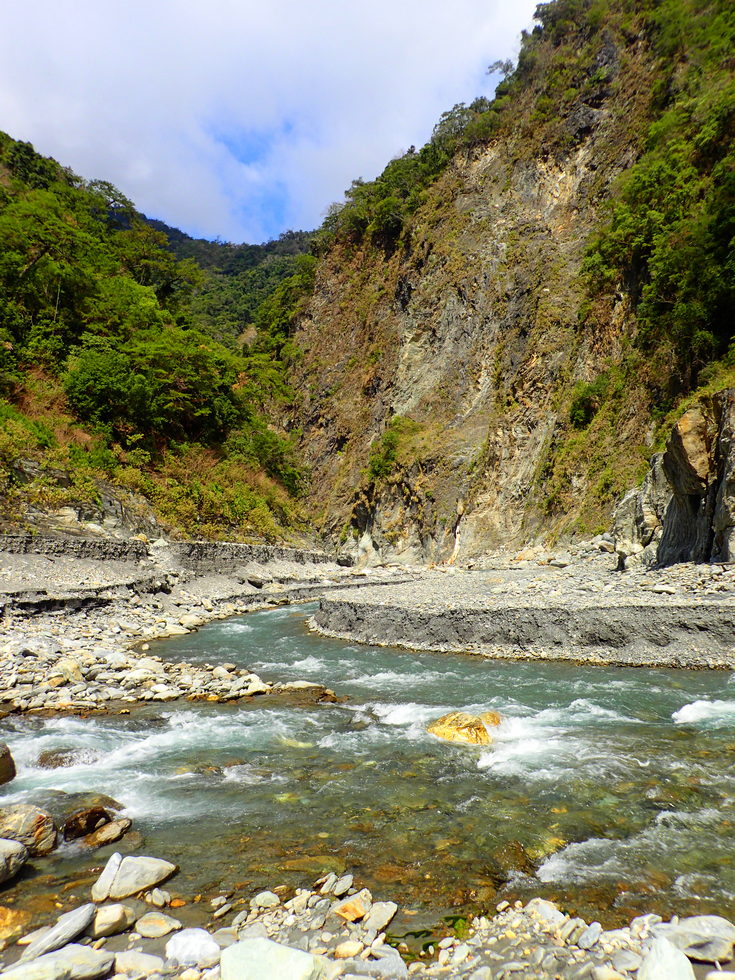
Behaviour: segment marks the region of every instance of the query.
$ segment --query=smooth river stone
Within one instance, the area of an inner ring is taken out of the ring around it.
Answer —
[[[164,962],[162,958],[151,954],[146,954],[136,950],[128,950],[115,954],[115,970],[117,974],[127,974],[134,977],[147,977],[153,974],[160,974],[164,968]]]
[[[733,947],[735,940],[735,925],[723,917],[715,915],[701,915],[684,918],[677,923],[663,923],[655,925],[652,929],[652,934],[667,939],[691,959],[703,962],[728,961],[732,959]]]
[[[273,980],[279,978],[291,980],[321,980],[325,975],[322,962],[311,954],[262,938],[242,940],[222,951],[220,964],[221,980]]]
[[[656,938],[645,956],[638,972],[637,980],[680,980],[696,980],[693,969],[687,957],[665,938]]]
[[[96,939],[118,934],[124,931],[134,923],[136,915],[133,909],[123,904],[112,904],[98,908],[94,920],[91,932],[92,937]]]
[[[373,904],[363,922],[363,928],[367,931],[373,930],[378,933],[384,930],[396,913],[398,909],[397,903],[391,902],[384,902],[380,901]]]
[[[28,851],[24,844],[15,840],[0,839],[0,884],[11,879],[18,873],[29,857]]]
[[[111,886],[122,862],[122,855],[118,852],[114,852],[110,857],[100,876],[91,889],[91,896],[94,902],[101,902],[107,899],[109,896]]]
[[[106,867],[92,889],[92,899],[98,902],[107,899],[123,899],[150,889],[171,877],[179,869],[176,865],[164,860],[145,856],[127,856],[123,858],[117,852],[110,857]]]
[[[145,938],[160,938],[182,928],[181,922],[176,919],[159,912],[148,912],[136,921],[135,931]]]
[[[115,953],[103,950],[95,950],[82,945],[72,944],[61,950],[48,953],[28,962],[21,962],[3,972],[3,980],[94,980],[108,975],[113,967],[115,960]]]
[[[219,945],[206,930],[199,928],[188,928],[179,932],[168,941],[165,948],[166,958],[174,961],[181,965],[202,968],[212,967],[219,961],[221,952]]]
[[[96,907],[94,903],[88,903],[80,907],[64,914],[59,917],[56,924],[44,934],[29,944],[20,958],[20,962],[28,961],[59,949],[69,943],[87,929],[94,919],[96,912]]]

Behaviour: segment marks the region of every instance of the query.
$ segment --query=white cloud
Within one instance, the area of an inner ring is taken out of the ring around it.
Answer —
[[[283,229],[317,226],[327,206],[357,177],[371,178],[398,152],[425,142],[442,110],[490,91],[483,70],[494,60],[515,53],[520,30],[530,24],[536,0],[375,0],[358,4],[351,0],[128,0],[27,0],[6,10],[0,42],[0,127],[86,176],[111,180],[143,210],[194,234],[257,242]]]

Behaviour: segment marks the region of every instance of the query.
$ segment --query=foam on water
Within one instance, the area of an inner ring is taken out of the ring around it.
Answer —
[[[224,622],[219,627],[219,632],[220,632],[226,635],[240,635],[253,632],[254,627],[247,623],[233,621],[231,622]]]
[[[696,724],[704,722],[714,726],[731,726],[735,720],[735,702],[716,700],[696,700],[675,711],[671,716],[675,724]]]

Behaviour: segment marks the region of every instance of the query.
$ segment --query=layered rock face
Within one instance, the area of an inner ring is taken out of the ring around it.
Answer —
[[[628,493],[617,508],[614,524],[615,547],[622,565],[631,560],[650,564],[669,565],[678,562],[735,561],[735,389],[729,388],[710,396],[685,413],[672,430],[665,451],[652,456],[649,471],[642,486]]]
[[[569,393],[577,383],[593,381],[620,352],[631,327],[626,297],[621,293],[593,330],[580,330],[579,311],[586,295],[580,271],[587,244],[616,180],[636,160],[638,131],[648,103],[648,54],[644,45],[606,39],[599,53],[610,81],[590,99],[559,108],[563,136],[556,145],[544,142],[532,117],[532,91],[520,107],[517,132],[459,155],[433,187],[394,251],[338,243],[319,265],[315,294],[294,339],[305,355],[295,370],[294,386],[305,396],[287,423],[303,432],[302,449],[312,473],[312,503],[327,536],[363,552],[411,561],[459,559],[569,530],[579,516],[591,512],[585,496],[600,478],[592,465],[563,485],[569,500],[550,502],[545,469],[569,434]],[[647,408],[632,399],[613,435],[620,457],[646,441]],[[386,477],[374,479],[370,465],[394,422],[398,445]],[[590,529],[609,526],[613,505],[607,502],[604,513],[587,520]],[[635,481],[638,462],[620,483],[620,491]]]

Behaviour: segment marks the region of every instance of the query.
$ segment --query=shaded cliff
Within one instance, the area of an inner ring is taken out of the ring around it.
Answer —
[[[406,558],[443,560],[534,540],[593,533],[609,526],[616,500],[642,477],[656,434],[656,406],[670,408],[685,389],[673,339],[657,338],[653,346],[639,343],[640,265],[617,275],[609,289],[591,287],[590,248],[609,220],[621,179],[645,153],[650,126],[665,112],[660,87],[676,73],[678,55],[666,63],[655,43],[646,5],[555,2],[544,8],[543,24],[525,42],[518,68],[498,104],[492,135],[463,141],[442,173],[411,196],[396,219],[400,231],[387,234],[378,208],[366,230],[355,235],[345,220],[319,263],[313,297],[293,337],[304,353],[293,373],[303,397],[289,421],[302,430],[302,449],[312,473],[311,503],[323,533],[344,545]]]
[[[649,470],[641,487],[630,491],[617,507],[613,530],[621,567],[631,560],[649,565],[668,565],[680,562],[735,561],[735,389],[730,388],[703,398],[680,418],[670,434],[665,451],[652,456]]]

